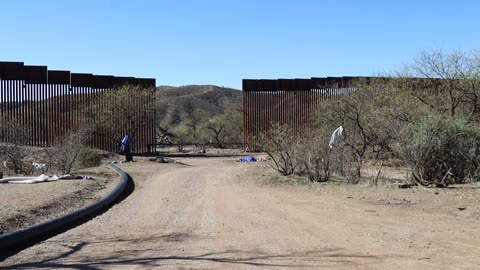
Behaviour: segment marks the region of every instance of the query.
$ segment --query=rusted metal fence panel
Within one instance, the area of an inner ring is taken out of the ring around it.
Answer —
[[[243,112],[244,140],[251,150],[256,149],[260,146],[260,140],[262,136],[268,136],[271,127],[276,124],[289,126],[295,134],[299,134],[311,125],[316,112],[323,102],[332,102],[339,99],[341,95],[354,91],[350,87],[353,80],[360,77],[328,77],[324,78],[296,79],[284,79],[270,80],[244,79],[242,84],[243,94]]]
[[[0,142],[11,142],[18,141],[14,134],[5,128],[5,123],[13,123],[21,127],[27,145],[42,147],[52,146],[57,139],[65,136],[80,127],[82,119],[82,111],[86,108],[99,110],[90,113],[97,115],[101,113],[105,100],[101,98],[107,92],[126,84],[135,85],[140,85],[146,88],[155,88],[156,79],[142,79],[131,77],[119,77],[78,73],[67,71],[48,70],[47,66],[28,66],[21,62],[0,62],[0,119],[1,123]],[[149,144],[155,142],[155,114],[149,113],[147,122],[136,133],[131,147],[133,152],[140,153],[147,153]],[[107,130],[97,130],[88,145],[98,149],[115,152],[119,149],[117,140],[122,138],[112,138],[105,135],[111,133]],[[133,97],[131,101],[139,108],[146,108],[147,104]],[[129,127],[120,127],[120,123],[111,122],[111,127],[128,131]],[[152,90],[148,102],[154,102],[155,94]],[[94,102],[99,102],[100,107],[87,107]],[[120,110],[117,114],[123,114]]]

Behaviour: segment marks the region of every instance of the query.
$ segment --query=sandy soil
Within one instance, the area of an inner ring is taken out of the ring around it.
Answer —
[[[406,190],[360,186],[354,187],[334,184],[297,186],[280,184],[266,185],[259,178],[267,177],[263,163],[249,164],[235,163],[233,158],[185,158],[181,160],[187,165],[140,162],[119,165],[135,179],[135,190],[130,196],[103,214],[86,223],[8,258],[0,263],[0,269],[48,268],[77,269],[142,269],[146,268],[173,269],[316,269],[320,268],[337,269],[480,269],[479,199],[480,186],[475,185],[466,187],[438,190],[417,188]]]
[[[80,175],[87,175],[93,177],[93,180],[62,180],[32,184],[0,184],[0,234],[11,232],[69,213],[86,205],[98,199],[112,189],[118,181],[118,175],[113,171],[106,168],[95,168],[90,171],[87,169],[79,172]]]

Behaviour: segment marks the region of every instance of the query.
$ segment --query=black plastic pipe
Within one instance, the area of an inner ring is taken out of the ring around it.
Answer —
[[[107,164],[106,166],[116,171],[120,176],[120,180],[112,192],[111,192],[106,196],[98,201],[73,212],[48,221],[34,225],[30,227],[6,234],[0,235],[0,250],[3,251],[9,248],[22,245],[39,238],[44,237],[50,233],[72,224],[86,217],[94,214],[105,208],[108,208],[111,203],[123,192],[127,184],[128,178],[127,174],[113,164]]]

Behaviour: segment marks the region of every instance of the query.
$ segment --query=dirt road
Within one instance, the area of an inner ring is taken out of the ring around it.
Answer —
[[[338,192],[330,191],[320,192],[290,187],[278,187],[262,186],[248,180],[252,171],[262,164],[237,164],[230,158],[190,158],[181,160],[189,166],[141,162],[121,165],[135,180],[135,191],[123,201],[105,213],[84,224],[23,251],[0,263],[0,269],[23,268],[106,269],[141,269],[145,268],[174,269],[313,269],[321,268],[340,269],[480,269],[480,239],[478,231],[478,221],[473,214],[467,216],[409,207],[390,207],[361,200],[361,193]]]

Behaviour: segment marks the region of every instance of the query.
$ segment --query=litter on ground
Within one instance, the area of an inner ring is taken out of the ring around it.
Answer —
[[[40,170],[47,170],[48,168],[48,166],[46,164],[42,163],[32,163],[32,165],[35,169]]]
[[[258,160],[255,157],[251,156],[247,156],[243,157],[237,160],[237,162],[255,162]]]
[[[6,183],[27,184],[55,181],[60,180],[77,180],[81,179],[88,180],[93,180],[93,177],[89,176],[70,175],[70,174],[65,175],[61,176],[60,177],[56,175],[50,176],[43,174],[39,176],[28,177],[24,176],[18,177],[11,177],[0,179],[0,183]]]

